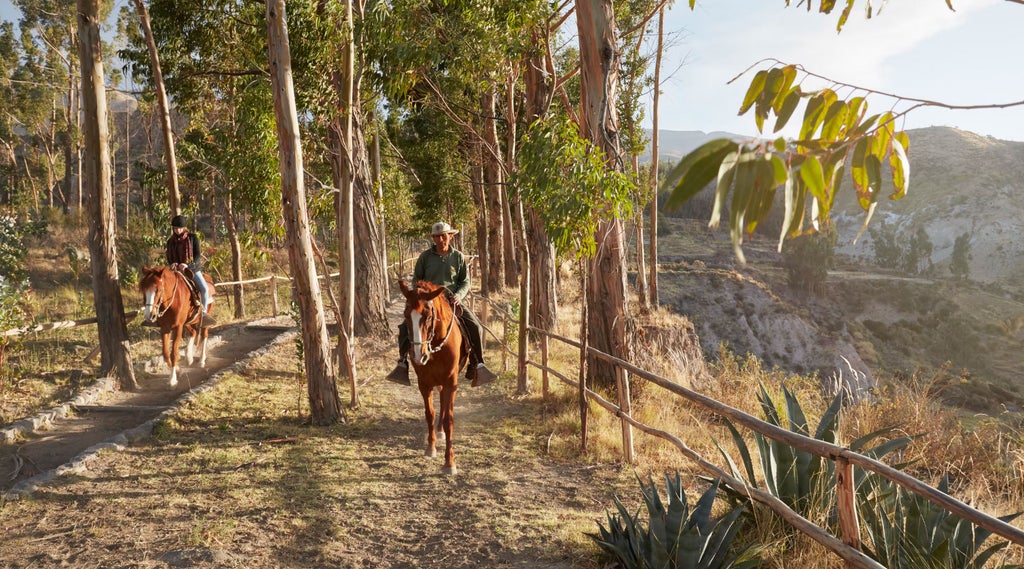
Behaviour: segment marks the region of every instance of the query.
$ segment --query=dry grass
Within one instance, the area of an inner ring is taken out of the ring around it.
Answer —
[[[550,397],[540,396],[540,371],[530,370],[532,395],[514,396],[514,370],[492,387],[460,390],[456,411],[459,476],[445,479],[434,473],[440,462],[421,457],[422,409],[414,390],[380,382],[394,358],[390,342],[360,341],[360,408],[348,411],[348,423],[325,429],[309,428],[305,383],[298,373],[294,344],[281,345],[242,374],[230,374],[216,389],[195,399],[177,418],[161,425],[153,438],[117,454],[106,454],[88,473],[61,481],[25,500],[1,505],[0,530],[5,535],[0,561],[11,567],[46,566],[162,567],[169,551],[228,551],[229,559],[218,566],[258,567],[417,567],[534,566],[596,568],[605,563],[584,533],[593,531],[616,495],[632,509],[640,504],[635,478],[681,469],[695,496],[703,487],[694,468],[671,443],[634,431],[636,466],[622,466],[620,421],[593,404],[590,408],[587,451],[580,449],[579,409],[575,389],[553,378]],[[902,434],[922,434],[904,455],[915,475],[933,484],[945,470],[953,475],[953,495],[998,515],[1024,510],[1024,449],[1018,429],[989,417],[968,417],[939,403],[936,381],[917,377],[885,385],[877,399],[850,407],[841,426],[844,442],[896,422]],[[756,358],[738,358],[723,350],[710,372],[705,394],[760,418],[757,391],[762,384],[779,403],[782,384],[797,395],[814,426],[828,403],[818,379],[766,369]],[[711,461],[722,465],[717,442],[734,452],[722,422],[700,408],[652,387],[638,390],[633,413],[638,420],[674,434]],[[770,567],[801,569],[841,567],[839,560],[808,538],[793,536],[776,518],[756,508],[747,537],[766,547]],[[95,346],[94,327],[52,333],[59,347],[32,347],[33,365],[75,370],[73,345]],[[54,377],[39,377],[20,386],[38,408],[77,387]],[[559,333],[575,338],[579,325],[577,287],[563,279]],[[555,368],[574,379],[578,374],[578,352],[555,341],[549,354]],[[269,314],[270,296],[263,284],[246,288],[248,314]],[[46,314],[82,304],[59,284],[51,288],[55,302],[37,309]],[[223,323],[233,312],[226,286],[217,314]],[[1012,547],[1002,561],[1024,563],[1022,548]],[[492,343],[487,360],[498,371],[503,356]],[[155,343],[142,339],[135,354],[155,353]],[[287,310],[288,287],[280,287],[281,309]],[[503,326],[495,318],[488,327],[500,334]],[[496,296],[513,301],[512,290]],[[688,386],[688,377],[669,377]]]

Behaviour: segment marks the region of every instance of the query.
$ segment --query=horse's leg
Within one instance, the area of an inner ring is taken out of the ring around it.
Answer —
[[[425,456],[432,457],[436,456],[436,434],[434,430],[434,424],[435,412],[433,404],[433,399],[432,388],[421,384],[420,390],[424,401],[426,425],[427,425],[427,435],[425,452]]]
[[[204,327],[199,331],[200,351],[200,368],[205,368],[206,363],[207,351],[208,328]]]
[[[188,365],[191,366],[194,362],[196,338],[196,334],[193,329],[189,329],[190,334],[189,334],[187,343],[186,348],[186,360]]]
[[[177,385],[177,376],[179,352],[180,341],[182,336],[183,326],[177,326],[170,331],[173,334],[170,353],[171,355],[171,360],[170,362],[171,368],[170,386],[173,387]]]
[[[456,389],[454,385],[454,377],[449,381],[448,385],[441,390],[440,399],[440,408],[442,426],[444,431],[445,439],[445,463],[442,472],[448,475],[453,475],[457,474],[457,468],[454,461],[453,442],[453,428],[454,424],[453,413],[454,401]]]
[[[170,370],[170,376],[169,378],[170,386],[173,387],[177,384],[176,371],[176,364],[177,354],[171,350],[173,329],[169,329],[162,332],[162,345],[164,361],[168,366]]]

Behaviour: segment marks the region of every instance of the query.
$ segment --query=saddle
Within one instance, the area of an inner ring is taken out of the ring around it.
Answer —
[[[453,314],[458,325],[463,339],[459,356],[459,370],[464,369],[469,361],[472,349],[469,335],[465,324],[462,317],[463,311],[461,304],[446,294],[446,298],[453,309]]]
[[[180,271],[185,278],[186,284],[189,291],[190,299],[190,303],[192,307],[202,307],[202,298],[194,279],[194,275],[191,269],[187,268],[181,271]]]

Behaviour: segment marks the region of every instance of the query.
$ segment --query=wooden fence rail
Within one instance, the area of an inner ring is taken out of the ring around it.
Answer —
[[[771,439],[836,463],[836,476],[839,523],[842,540],[804,518],[769,493],[749,486],[691,449],[677,436],[642,423],[632,418],[628,408],[628,394],[619,394],[620,403],[616,405],[590,389],[583,388],[586,397],[618,417],[624,424],[668,441],[706,472],[722,481],[733,490],[769,508],[790,524],[842,558],[848,567],[877,568],[883,567],[862,553],[856,509],[853,470],[855,466],[879,475],[944,509],[1017,545],[1024,545],[1024,530],[978,510],[897,469],[846,448],[795,433],[766,422],[634,365],[588,346],[587,353],[702,407]],[[548,366],[549,339],[554,339],[581,351],[583,346],[578,341],[531,326],[528,330],[540,336],[541,362],[531,360],[528,354],[518,354],[529,365],[541,371],[544,396],[549,393],[548,376],[552,375],[567,384],[580,389],[580,383]],[[510,322],[518,321],[509,312],[500,309],[491,311],[488,306],[481,313],[492,312],[503,320],[506,332]],[[627,431],[623,429],[623,451],[628,463]],[[504,353],[514,353],[502,340],[498,340]],[[484,297],[479,297],[486,306],[494,302]],[[485,323],[485,329],[498,339]]]

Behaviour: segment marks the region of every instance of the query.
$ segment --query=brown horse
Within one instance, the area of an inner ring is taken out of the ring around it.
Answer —
[[[187,350],[187,365],[193,365],[195,344],[199,343],[200,350],[200,367],[205,367],[208,326],[202,322],[201,310],[192,300],[192,289],[194,285],[188,281],[192,277],[166,267],[142,267],[139,288],[144,297],[144,321],[155,322],[161,329],[163,353],[164,359],[170,369],[169,383],[173,388],[177,383],[179,346],[184,330],[189,332]],[[214,285],[209,276],[204,273],[204,277],[208,284],[210,298],[214,298]]]
[[[468,345],[464,342],[463,335],[452,308],[443,293],[445,289],[426,281],[419,281],[414,289],[403,281],[399,281],[399,286],[406,299],[404,317],[411,344],[409,356],[418,379],[418,386],[424,402],[427,431],[425,456],[436,457],[435,411],[433,401],[433,390],[439,391],[440,417],[438,423],[445,437],[445,463],[442,471],[446,474],[456,475],[457,469],[454,461],[452,432],[454,423],[453,410],[459,372],[466,364],[468,357]]]

